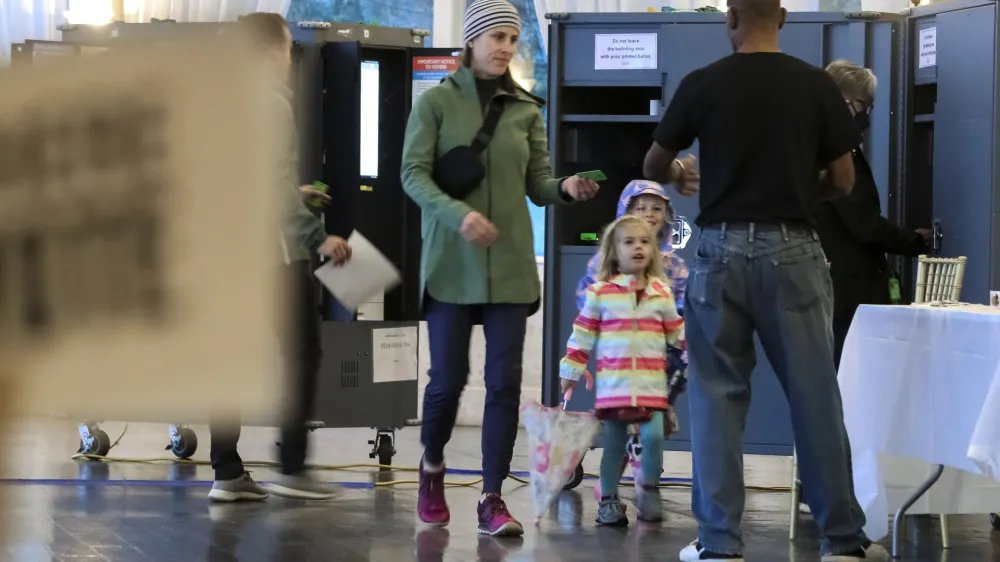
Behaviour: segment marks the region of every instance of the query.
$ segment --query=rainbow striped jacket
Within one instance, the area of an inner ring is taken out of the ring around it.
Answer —
[[[665,281],[654,278],[647,283],[642,300],[638,301],[635,279],[630,275],[619,275],[605,281],[600,281],[588,287],[584,305],[574,323],[573,332],[568,342],[566,356],[560,361],[560,378],[579,381],[593,351],[597,348],[595,383],[596,409],[635,407],[664,409],[668,406],[667,357],[669,346],[685,351],[684,320],[679,316],[671,290]]]

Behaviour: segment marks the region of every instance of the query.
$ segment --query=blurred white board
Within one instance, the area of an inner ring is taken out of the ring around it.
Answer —
[[[275,128],[273,82],[258,68],[221,39],[178,47],[105,52],[91,57],[72,57],[15,73],[0,73],[0,277],[0,356],[7,356],[19,390],[11,414],[62,414],[81,419],[114,419],[134,421],[204,420],[210,407],[262,416],[275,409],[274,272],[280,262]]]

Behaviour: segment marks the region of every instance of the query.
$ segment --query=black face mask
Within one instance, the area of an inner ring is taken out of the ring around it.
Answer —
[[[854,115],[854,119],[858,128],[863,133],[869,129],[870,125],[870,118],[868,112],[859,112]]]

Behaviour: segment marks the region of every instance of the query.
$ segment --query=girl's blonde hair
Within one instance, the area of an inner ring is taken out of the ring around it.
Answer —
[[[626,214],[618,218],[606,228],[601,239],[598,261],[598,279],[607,280],[621,273],[615,240],[615,235],[619,227],[630,225],[639,225],[652,240],[657,240],[657,236],[645,221],[635,216]],[[659,250],[654,242],[651,246],[653,250],[653,254],[644,272],[646,279],[664,278],[664,271],[659,258]]]

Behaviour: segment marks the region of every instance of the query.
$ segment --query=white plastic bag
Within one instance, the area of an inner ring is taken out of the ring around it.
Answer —
[[[567,412],[560,408],[551,408],[532,402],[521,407],[521,414],[528,434],[530,482],[536,519],[536,524],[549,508],[572,476],[601,429],[601,424],[592,413]]]

